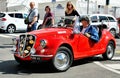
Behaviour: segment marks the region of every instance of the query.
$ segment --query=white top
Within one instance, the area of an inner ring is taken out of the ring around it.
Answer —
[[[84,34],[86,29],[88,28],[86,27],[85,29],[84,26],[81,32],[83,34]]]

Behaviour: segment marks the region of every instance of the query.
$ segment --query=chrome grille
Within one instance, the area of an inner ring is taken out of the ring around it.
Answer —
[[[31,48],[34,46],[35,40],[35,36],[33,35],[28,34],[26,35],[20,35],[19,40],[19,53],[21,57],[26,57],[30,55]]]

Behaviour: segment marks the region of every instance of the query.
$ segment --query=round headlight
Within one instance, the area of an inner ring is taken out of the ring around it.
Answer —
[[[30,52],[31,54],[35,54],[36,51],[35,48],[32,48]]]
[[[40,46],[43,48],[45,48],[47,44],[47,41],[45,40],[40,40]]]

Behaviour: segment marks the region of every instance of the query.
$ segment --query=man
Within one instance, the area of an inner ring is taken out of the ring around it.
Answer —
[[[30,12],[28,16],[29,24],[28,25],[27,32],[29,32],[35,30],[36,30],[37,23],[38,15],[38,11],[35,7],[35,2],[30,2],[30,9],[31,7]]]
[[[100,41],[99,40],[99,36],[98,32],[97,27],[90,25],[90,23],[89,18],[84,16],[84,17],[81,18],[82,27],[81,25],[80,29],[81,33],[82,33],[87,37],[96,42]]]

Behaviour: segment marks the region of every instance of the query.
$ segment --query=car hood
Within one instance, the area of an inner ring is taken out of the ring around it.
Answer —
[[[42,36],[55,35],[64,34],[62,35],[67,34],[71,34],[72,33],[72,29],[70,28],[43,28],[45,29],[36,30],[28,33],[31,34],[38,36]]]

